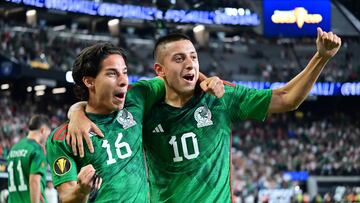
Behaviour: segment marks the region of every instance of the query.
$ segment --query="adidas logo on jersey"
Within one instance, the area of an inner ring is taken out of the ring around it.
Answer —
[[[158,124],[156,128],[151,132],[156,133],[163,133],[164,131],[161,125],[162,124]]]

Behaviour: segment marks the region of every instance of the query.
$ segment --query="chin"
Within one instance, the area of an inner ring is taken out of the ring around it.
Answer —
[[[121,105],[117,105],[115,109],[118,110],[122,110],[124,108],[124,104],[119,104]]]

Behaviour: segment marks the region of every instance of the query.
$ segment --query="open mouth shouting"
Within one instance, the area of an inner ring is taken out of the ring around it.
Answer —
[[[117,101],[121,101],[120,102],[125,100],[125,97],[126,93],[124,92],[117,92],[119,93],[115,93],[114,96]]]
[[[192,73],[188,73],[183,76],[182,77],[185,81],[189,82],[193,82],[195,77],[196,76]]]

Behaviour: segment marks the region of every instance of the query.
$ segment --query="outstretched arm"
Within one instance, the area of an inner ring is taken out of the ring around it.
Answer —
[[[297,109],[301,103],[305,100],[313,85],[319,76],[327,62],[337,53],[341,45],[341,39],[336,35],[331,32],[327,33],[318,28],[317,31],[317,38],[316,42],[317,46],[317,51],[308,64],[305,69],[296,76],[291,80],[284,86],[280,88],[272,90],[273,92],[268,112],[271,113],[285,112]]]

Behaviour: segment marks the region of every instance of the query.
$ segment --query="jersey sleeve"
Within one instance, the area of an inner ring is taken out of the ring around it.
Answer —
[[[268,89],[269,90],[258,90],[238,85],[233,86],[226,86],[225,93],[225,100],[227,107],[227,109],[233,121],[247,119],[253,119],[261,121],[265,120],[268,110],[272,95],[272,90]]]
[[[78,174],[76,163],[72,154],[71,148],[66,144],[65,136],[67,132],[67,124],[65,128],[61,126],[53,131],[48,138],[46,145],[46,152],[47,152],[46,156],[51,169],[53,183],[55,187],[63,183],[71,181],[77,181],[77,172]]]
[[[45,176],[46,174],[46,170],[47,166],[46,157],[44,153],[43,148],[40,146],[36,146],[36,151],[35,149],[31,156],[30,174],[40,174],[41,176]]]
[[[155,78],[154,79],[148,80],[142,80],[132,84],[128,92],[127,101],[127,102],[131,103],[135,103],[140,106],[143,106],[143,110],[145,114],[146,114],[155,103],[159,101],[163,98],[165,97],[165,87],[163,79]]]

